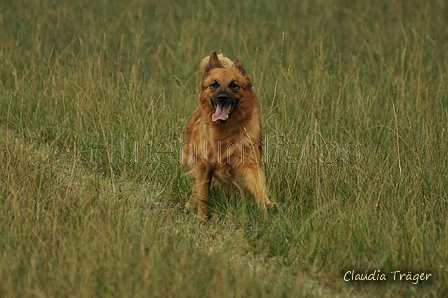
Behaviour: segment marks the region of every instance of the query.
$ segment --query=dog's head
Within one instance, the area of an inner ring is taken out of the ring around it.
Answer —
[[[252,84],[251,79],[246,73],[241,60],[237,60],[232,64],[231,60],[225,57],[219,56],[214,52],[209,57],[204,59],[201,65],[201,72],[203,81],[201,85],[202,89],[201,97],[204,105],[209,105],[213,110],[211,117],[212,122],[228,123],[242,106],[247,98],[248,91],[252,96]]]

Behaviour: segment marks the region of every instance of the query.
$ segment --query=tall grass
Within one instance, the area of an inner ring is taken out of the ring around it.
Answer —
[[[95,297],[99,296],[170,297],[394,297],[398,296],[441,297],[448,295],[447,173],[448,49],[448,5],[443,1],[290,1],[198,2],[169,0],[161,4],[149,1],[3,1],[0,7],[0,297],[58,296]],[[185,126],[197,103],[199,76],[197,63],[214,49],[233,59],[241,58],[253,80],[262,108],[265,145],[264,166],[271,198],[279,203],[279,210],[264,218],[246,195],[216,188],[212,193],[213,218],[204,224],[182,211],[192,185],[179,162]],[[384,272],[388,281],[343,281],[346,271],[360,273]],[[433,274],[428,281],[393,280],[392,271]]]

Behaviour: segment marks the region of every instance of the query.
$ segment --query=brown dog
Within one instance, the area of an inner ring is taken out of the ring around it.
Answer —
[[[243,185],[255,198],[257,204],[264,210],[271,204],[266,190],[264,174],[260,166],[261,158],[261,143],[262,139],[260,110],[256,96],[253,90],[251,78],[247,75],[241,60],[233,62],[229,59],[213,52],[210,56],[205,58],[201,63],[200,69],[202,77],[201,89],[199,104],[187,126],[186,140],[183,149],[182,163],[190,169],[190,174],[194,180],[192,195],[186,207],[191,210],[197,206],[197,216],[203,220],[209,217],[207,197],[213,178],[225,185],[235,185],[241,189]]]

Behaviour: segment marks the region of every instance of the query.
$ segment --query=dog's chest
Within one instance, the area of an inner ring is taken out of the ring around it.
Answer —
[[[242,179],[237,173],[236,169],[230,165],[226,164],[225,164],[218,167],[215,167],[215,171],[213,173],[213,181],[218,183],[222,185],[226,185],[229,186],[234,185],[241,190],[242,189],[244,184]]]
[[[238,135],[238,137],[222,137],[220,138],[209,134],[210,138],[205,138],[198,151],[202,153],[202,161],[208,164],[217,166],[222,165],[233,165],[244,164],[252,156],[257,155],[253,151],[257,143],[253,143],[247,135]]]

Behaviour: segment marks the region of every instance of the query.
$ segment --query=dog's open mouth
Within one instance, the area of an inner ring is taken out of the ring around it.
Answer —
[[[213,106],[216,112],[212,114],[212,121],[214,122],[219,121],[223,123],[227,122],[229,118],[229,115],[234,111],[237,104],[237,101],[235,101],[231,104],[217,104],[213,103]]]

